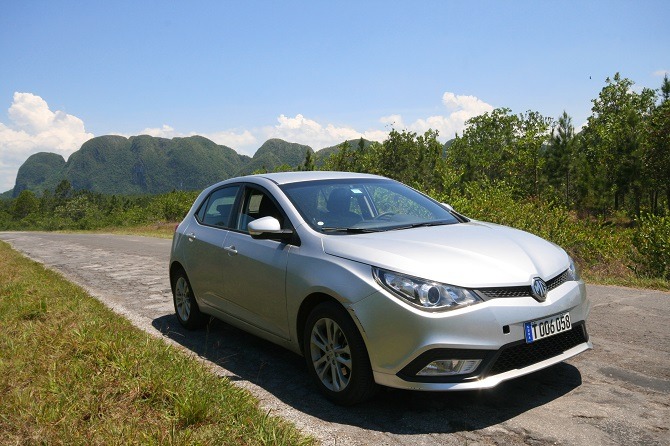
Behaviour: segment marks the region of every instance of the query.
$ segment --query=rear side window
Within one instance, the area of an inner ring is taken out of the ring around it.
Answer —
[[[202,204],[196,215],[199,222],[206,225],[224,228],[230,228],[230,218],[239,188],[239,186],[235,185],[218,189],[210,194],[210,195]]]

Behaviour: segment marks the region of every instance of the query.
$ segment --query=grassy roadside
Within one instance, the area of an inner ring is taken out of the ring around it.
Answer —
[[[128,235],[132,235],[152,237],[171,239],[173,236],[175,229],[179,222],[170,223],[161,222],[161,223],[133,226],[128,226],[108,227],[94,230],[60,231],[58,232],[98,233]]]
[[[0,433],[0,444],[80,444],[93,445],[122,444],[310,444],[314,441],[303,436],[292,426],[259,410],[256,400],[246,391],[215,375],[195,359],[134,327],[76,286],[55,273],[13,251],[6,243],[0,242]]]

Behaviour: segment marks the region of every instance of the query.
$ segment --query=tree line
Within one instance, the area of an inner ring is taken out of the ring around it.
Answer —
[[[182,191],[174,190],[170,193],[155,195],[110,195],[84,190],[74,189],[69,181],[65,179],[58,184],[54,191],[46,190],[39,196],[29,190],[23,190],[16,199],[0,201],[0,230],[62,230],[66,229],[87,230],[114,227],[126,227],[150,224],[179,221],[186,213],[197,196],[197,191]]]
[[[610,216],[621,212],[631,217],[639,217],[643,213],[666,215],[670,209],[670,84],[666,74],[659,91],[646,88],[635,92],[634,82],[617,74],[607,79],[605,86],[593,102],[592,113],[583,129],[577,133],[570,116],[565,112],[557,119],[546,117],[535,111],[515,114],[508,108],[499,108],[468,120],[464,131],[444,147],[437,139],[439,134],[432,129],[420,136],[413,132],[392,130],[385,141],[365,147],[362,141],[356,148],[345,142],[326,164],[327,169],[374,173],[395,178],[423,190],[451,194],[462,193],[468,184],[487,183],[509,187],[518,198],[534,198],[553,202],[587,215]]]

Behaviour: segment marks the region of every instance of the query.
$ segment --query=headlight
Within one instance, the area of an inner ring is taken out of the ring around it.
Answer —
[[[577,281],[580,279],[580,272],[577,265],[571,257],[569,257],[569,265],[568,272],[570,276],[570,280]]]
[[[382,286],[393,294],[424,310],[433,311],[441,311],[455,309],[484,301],[473,292],[467,289],[450,285],[426,280],[377,268],[373,268],[374,277]]]

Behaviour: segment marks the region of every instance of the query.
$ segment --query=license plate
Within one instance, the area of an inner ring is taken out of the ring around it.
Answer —
[[[524,329],[526,342],[529,343],[542,339],[570,330],[572,327],[569,312],[568,312],[543,319],[524,323]]]

